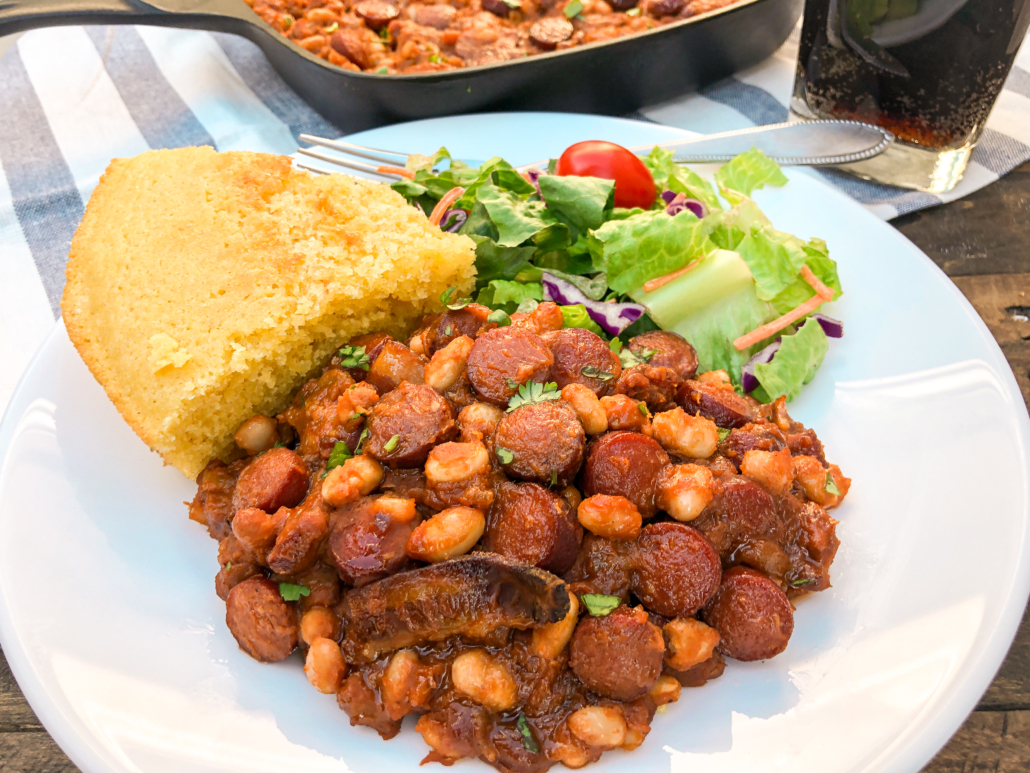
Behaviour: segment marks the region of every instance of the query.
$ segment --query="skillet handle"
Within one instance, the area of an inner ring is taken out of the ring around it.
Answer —
[[[237,0],[142,0],[0,0],[0,36],[16,33],[42,27],[90,24],[139,24],[239,32],[251,18],[258,18],[244,3]]]

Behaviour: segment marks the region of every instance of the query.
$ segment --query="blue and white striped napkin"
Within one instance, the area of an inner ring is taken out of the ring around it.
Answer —
[[[300,133],[337,137],[341,132],[322,118],[285,86],[253,43],[232,35],[145,27],[96,27],[55,28],[30,32],[16,38],[0,38],[0,412],[5,406],[18,378],[58,316],[68,247],[87,200],[111,158],[134,155],[147,149],[209,144],[220,150],[239,149],[289,154],[296,150]],[[939,196],[875,185],[828,172],[826,178],[884,219],[961,196],[986,185],[1030,157],[1030,51],[1024,46],[963,182],[949,195]],[[764,63],[692,95],[640,111],[636,117],[707,133],[785,120],[792,83],[798,31]]]

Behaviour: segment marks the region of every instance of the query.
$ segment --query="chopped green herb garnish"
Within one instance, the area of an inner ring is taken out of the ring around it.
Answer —
[[[505,382],[507,387],[510,389],[518,389],[520,385],[517,381],[513,380],[514,379],[507,378]]]
[[[434,53],[429,56],[428,62],[433,63],[438,63],[440,60],[439,54]]]
[[[550,487],[555,487],[558,481],[557,474],[557,470],[552,470],[551,474],[551,478]]]
[[[280,20],[284,30],[287,30],[291,28],[295,20],[293,16],[287,13],[282,15]]]
[[[503,309],[497,309],[489,314],[486,321],[497,324],[500,328],[511,324],[510,316]]]
[[[273,448],[285,447],[285,445],[283,442],[279,441],[274,444]]]
[[[726,439],[731,433],[731,429],[721,428],[717,428],[718,438],[720,443],[726,440]]]
[[[514,456],[513,452],[505,448],[497,446],[495,450],[498,457],[503,464],[510,464],[514,460]]]
[[[641,402],[637,405],[639,411],[646,417],[648,416],[648,411],[645,403]]]
[[[589,365],[581,368],[581,375],[590,378],[596,378],[606,382],[614,379],[614,375],[612,372],[598,368],[595,366]]]
[[[349,448],[346,443],[341,441],[336,443],[327,461],[326,472],[327,472],[341,465],[353,456]]]
[[[231,569],[232,565],[232,561],[230,559],[225,566],[225,571],[229,571]]]
[[[531,382],[518,387],[518,393],[511,398],[509,402],[508,412],[513,411],[517,408],[537,403],[560,400],[561,392],[557,390],[557,385],[553,382],[542,384],[538,382]]]
[[[631,17],[635,17],[640,15],[641,11],[640,7],[635,7],[625,12],[625,15]]]
[[[452,286],[441,294],[440,299],[444,306],[452,310],[460,310],[472,302],[471,297],[455,299],[452,303],[452,297],[457,288],[456,286]]]
[[[324,29],[324,33],[328,34],[337,30],[339,26],[338,22],[334,21],[331,25]]]
[[[354,451],[355,455],[360,454],[363,448],[364,441],[370,436],[370,432],[366,426],[362,431],[360,435]]]
[[[623,345],[620,339],[616,337],[617,338],[612,338],[609,344],[609,347],[612,352],[616,354],[621,354],[623,349]]]
[[[384,452],[391,453],[397,448],[400,438],[399,434],[395,434],[386,442],[383,448]]]
[[[378,74],[388,74],[388,70],[387,67],[383,66],[374,71]],[[388,36],[387,34],[387,38],[388,40]]]
[[[533,732],[524,713],[520,711],[516,726],[522,738],[523,746],[529,751],[533,753],[540,753],[540,748],[534,736]]]
[[[341,358],[341,366],[345,368],[355,368],[368,371],[370,367],[370,362],[369,357],[364,346],[344,346],[338,351]]]
[[[603,617],[608,615],[612,612],[620,605],[621,601],[619,597],[599,594],[584,594],[581,599],[589,614],[595,617]]]
[[[636,351],[629,349],[623,349],[619,354],[622,366],[627,369],[634,366],[648,364],[655,354],[657,354],[657,350],[647,349]]]
[[[379,35],[382,40],[386,41],[390,41],[390,33],[387,27],[380,30]],[[385,66],[384,68],[379,68],[385,70]]]
[[[571,2],[567,3],[563,11],[564,14],[567,19],[571,19],[579,15],[582,11],[584,7],[582,0],[571,0]]]
[[[311,591],[308,587],[303,585],[279,582],[279,592],[283,599],[287,601],[298,601],[303,596],[309,596]]]
[[[449,337],[453,335],[453,327],[449,324],[445,329],[444,334],[445,332],[445,336]]]
[[[827,470],[825,485],[825,491],[835,496],[840,496],[841,493],[835,482],[831,472]]]
[[[803,579],[790,581],[787,582],[793,587],[798,587],[803,586],[809,584],[815,583],[815,580],[810,578]]]

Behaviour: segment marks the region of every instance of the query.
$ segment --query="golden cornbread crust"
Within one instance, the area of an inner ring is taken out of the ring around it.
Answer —
[[[152,151],[111,163],[93,194],[71,246],[61,311],[70,337],[85,362],[127,422],[148,445],[189,478],[195,478],[210,460],[231,454],[235,428],[255,413],[274,414],[285,407],[291,394],[349,337],[381,329],[401,337],[426,313],[440,309],[439,295],[452,285],[469,292],[474,280],[474,244],[469,238],[441,231],[387,186],[343,175],[317,176],[294,170],[288,157],[244,152],[219,152],[203,147]]]

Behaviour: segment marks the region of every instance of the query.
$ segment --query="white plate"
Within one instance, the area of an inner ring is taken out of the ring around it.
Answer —
[[[846,504],[836,512],[842,546],[833,567],[834,588],[798,604],[794,636],[785,654],[761,664],[730,663],[723,677],[684,696],[654,721],[652,733],[638,751],[608,753],[594,771],[845,773],[880,772],[914,773],[944,744],[988,685],[1012,639],[1028,594],[1028,416],[1010,369],[986,327],[944,274],[893,229],[812,177],[790,171],[790,185],[755,196],[780,229],[826,239],[838,264],[846,294],[832,312],[845,320],[846,334],[790,411],[814,429],[854,484]],[[87,773],[413,771],[427,749],[408,721],[399,737],[385,744],[368,728],[352,729],[332,698],[309,687],[297,659],[268,667],[241,654],[224,624],[224,607],[213,591],[216,545],[185,513],[195,487],[149,452],[120,418],[58,327],[41,349],[12,399],[0,431],[0,639],[15,676],[44,724],[71,758]],[[485,158],[498,152],[517,164],[556,154],[573,141],[601,137],[629,145],[675,138],[683,132],[650,124],[578,115],[508,114],[450,118],[384,128],[357,136],[365,144],[430,152],[443,143],[466,157]],[[480,763],[466,762],[462,770],[486,770]]]

